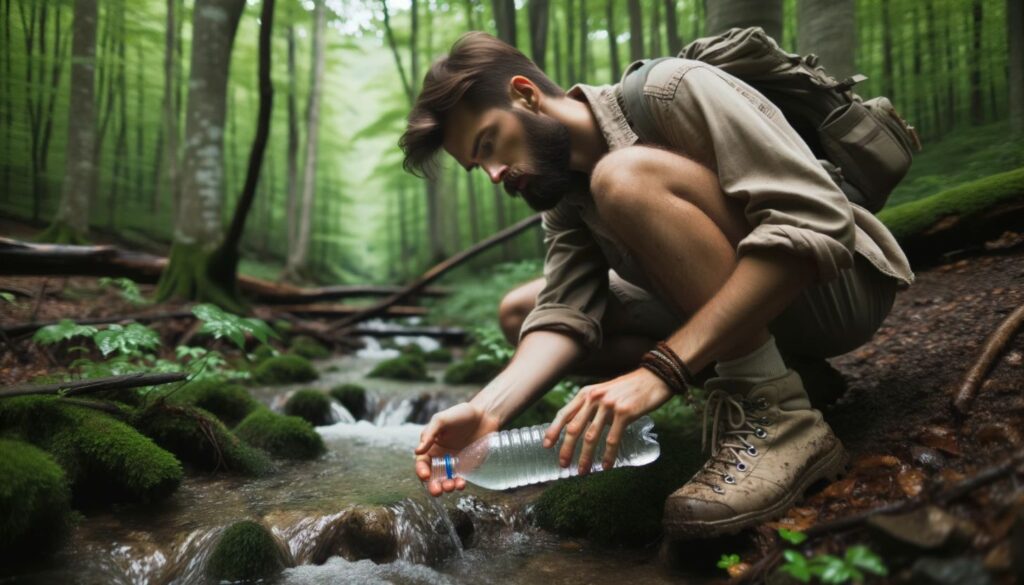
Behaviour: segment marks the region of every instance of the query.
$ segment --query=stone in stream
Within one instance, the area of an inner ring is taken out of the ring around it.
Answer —
[[[222,534],[208,560],[205,571],[208,576],[218,580],[235,581],[263,579],[271,577],[281,572],[285,567],[293,565],[286,547],[275,538],[271,531],[261,524],[250,520],[234,523]]]
[[[200,408],[213,414],[227,426],[234,426],[252,411],[259,407],[259,404],[242,385],[218,378],[209,378],[201,380],[190,382],[171,394],[167,401],[174,403],[188,404]]]
[[[429,381],[433,379],[426,373],[426,366],[422,356],[412,353],[398,356],[378,363],[367,377],[412,381]]]
[[[63,470],[47,453],[28,443],[7,439],[0,439],[0,500],[0,564],[11,565],[44,557],[54,551],[68,535],[71,525],[70,492]]]
[[[307,359],[297,355],[279,355],[267,359],[260,363],[252,373],[252,380],[258,384],[272,385],[314,381],[320,376]]]
[[[333,423],[330,400],[327,395],[317,389],[303,389],[295,392],[289,397],[284,406],[284,414],[292,416],[297,416],[317,427]]]
[[[314,338],[307,335],[297,335],[292,340],[288,352],[309,359],[321,359],[330,356],[330,350]]]
[[[311,561],[316,564],[322,564],[332,556],[339,555],[350,561],[369,559],[376,563],[385,563],[394,561],[397,557],[398,546],[394,514],[389,508],[382,506],[358,506],[345,512],[324,531],[311,555]]]
[[[330,391],[330,395],[349,411],[356,420],[361,420],[365,418],[367,414],[366,393],[365,388],[357,384],[349,383],[337,386]]]
[[[266,451],[275,457],[290,459],[312,459],[323,453],[325,448],[322,438],[308,422],[298,417],[277,414],[264,407],[248,415],[234,430],[235,434],[246,443]]]

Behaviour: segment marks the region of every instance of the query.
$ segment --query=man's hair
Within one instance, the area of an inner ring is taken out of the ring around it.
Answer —
[[[545,95],[561,98],[566,93],[544,73],[535,63],[514,47],[484,32],[474,31],[463,34],[452,46],[449,54],[438,59],[424,77],[422,89],[408,117],[407,127],[398,143],[404,153],[403,167],[406,171],[419,176],[430,174],[436,162],[435,155],[442,145],[445,120],[452,109],[462,100],[477,112],[492,107],[511,107],[511,101],[508,91],[508,82],[514,75],[523,75],[537,85]]]

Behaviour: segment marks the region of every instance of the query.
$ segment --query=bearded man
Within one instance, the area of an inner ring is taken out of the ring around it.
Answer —
[[[812,482],[839,474],[847,461],[842,445],[810,401],[800,376],[785,364],[782,354],[822,359],[848,352],[870,339],[892,307],[895,292],[914,280],[908,262],[890,233],[873,215],[847,199],[841,188],[775,106],[751,86],[711,65],[686,59],[668,59],[651,69],[642,92],[665,142],[641,144],[624,107],[620,84],[600,86],[577,84],[565,93],[520,51],[483,32],[465,34],[429,69],[401,140],[407,171],[433,173],[441,148],[468,171],[478,168],[542,213],[547,250],[543,278],[510,292],[500,305],[500,324],[517,349],[508,366],[471,400],[437,414],[422,432],[415,468],[420,479],[430,480],[430,457],[457,450],[510,421],[569,371],[616,376],[605,382],[584,387],[556,416],[543,439],[549,449],[566,430],[558,460],[566,467],[579,447],[579,473],[590,470],[600,435],[609,426],[602,468],[612,468],[625,426],[696,384],[693,374],[713,364],[715,376],[706,381],[706,416],[712,416],[711,456],[700,470],[665,501],[664,528],[670,537],[712,536],[735,531],[782,514]],[[433,495],[465,487],[464,479],[429,483]]]

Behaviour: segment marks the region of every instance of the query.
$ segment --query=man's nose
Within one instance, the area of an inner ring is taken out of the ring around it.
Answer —
[[[507,172],[509,167],[506,165],[491,165],[485,166],[485,170],[493,183],[496,184],[500,183]]]

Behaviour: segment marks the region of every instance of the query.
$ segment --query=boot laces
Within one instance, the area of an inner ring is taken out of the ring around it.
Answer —
[[[711,455],[699,472],[694,476],[693,481],[709,486],[718,494],[724,491],[718,483],[719,478],[727,484],[735,484],[735,478],[727,469],[730,465],[744,471],[747,465],[740,456],[742,452],[754,458],[757,454],[757,448],[747,440],[747,435],[759,433],[759,429],[747,415],[747,410],[760,410],[764,405],[737,399],[726,390],[716,389],[709,394],[704,412],[702,430],[702,450],[707,451],[709,441],[711,445]],[[711,420],[710,435],[708,431],[709,416]]]

